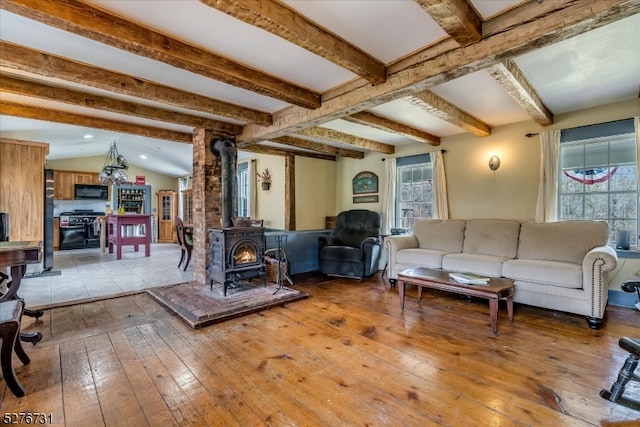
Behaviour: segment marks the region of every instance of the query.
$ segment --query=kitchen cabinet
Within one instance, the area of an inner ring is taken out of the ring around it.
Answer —
[[[177,240],[175,224],[175,220],[177,213],[177,195],[175,191],[165,190],[161,190],[157,193],[158,199],[158,243],[169,243],[176,242]]]
[[[11,241],[37,240],[44,241],[44,192],[45,184],[44,177],[45,161],[50,145],[43,143],[22,141],[0,138],[0,212],[5,212],[9,214],[9,236]]]
[[[61,170],[54,170],[54,200],[74,200],[74,188],[75,184],[99,184],[98,172],[67,171]]]
[[[85,173],[81,172],[76,172],[74,173],[75,177],[74,182],[76,184],[89,184],[98,185],[99,183],[98,173],[94,173],[88,172]]]
[[[59,171],[55,170],[54,173],[54,200],[73,200],[74,194],[75,174],[72,172]]]

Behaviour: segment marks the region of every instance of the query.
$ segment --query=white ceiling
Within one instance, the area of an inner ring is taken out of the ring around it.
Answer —
[[[235,19],[196,0],[167,0],[151,2],[146,0],[100,0],[89,2],[161,32],[311,90],[322,93],[358,78],[352,72],[261,29]],[[640,84],[640,13],[515,58],[516,63],[551,112],[557,114],[637,97]],[[20,16],[0,9],[0,39],[10,42],[235,104],[274,114],[290,105],[286,102],[265,96],[124,51]],[[386,64],[390,64],[448,36],[416,2],[408,0],[346,0],[342,1],[294,0],[284,2],[310,19]],[[0,114],[0,137],[49,142],[51,159],[105,155],[111,141],[117,140],[120,153],[132,164],[174,177],[191,174],[192,154],[190,145],[86,127],[16,117]],[[486,70],[480,70],[431,88],[435,93],[460,109],[493,127],[531,119]],[[427,113],[407,100],[401,98],[368,110],[379,115],[441,137],[463,133],[463,129]],[[191,133],[190,127],[2,92],[0,100]],[[60,86],[238,124],[242,122],[42,76],[0,67],[2,72]],[[322,126],[393,145],[410,144],[416,142],[406,137],[341,120],[332,120]],[[472,0],[473,6],[484,20],[524,3],[518,1]],[[83,137],[87,134],[94,135],[91,141]]]

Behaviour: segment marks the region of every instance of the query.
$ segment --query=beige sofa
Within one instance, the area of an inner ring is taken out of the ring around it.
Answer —
[[[595,330],[602,326],[608,295],[607,272],[617,267],[617,255],[614,249],[608,246],[608,224],[601,221],[568,221],[548,223],[522,222],[511,220],[478,219],[468,220],[442,220],[425,219],[416,221],[411,235],[391,236],[384,238],[388,254],[389,281],[394,284],[398,273],[405,269],[419,267],[440,268],[450,271],[475,273],[495,277],[506,277],[514,280],[515,286],[514,300],[520,303],[578,314],[587,316],[588,325]]]

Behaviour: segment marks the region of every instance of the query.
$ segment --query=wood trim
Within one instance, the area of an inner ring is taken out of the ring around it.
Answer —
[[[271,0],[236,1],[224,0],[199,0],[203,3],[251,25],[258,27],[322,57],[348,70],[374,84],[382,83],[386,78],[385,65],[380,61],[367,54],[359,48],[340,38],[283,3]]]
[[[0,107],[2,114],[10,116],[41,120],[74,125],[79,126],[84,126],[143,136],[177,142],[191,144],[193,139],[192,134],[153,127],[88,116],[56,110],[4,101],[0,101]]]
[[[48,155],[49,153],[50,144],[45,142],[41,142],[25,140],[14,139],[10,138],[0,137],[0,143],[14,144],[19,145],[39,147],[45,149],[45,155]],[[4,114],[4,110],[2,113]]]
[[[507,92],[529,115],[535,122],[543,126],[547,126],[553,124],[553,115],[546,107],[533,87],[513,60],[506,61],[495,65],[488,70],[494,78]]]
[[[319,125],[390,101],[446,82],[492,66],[507,59],[530,52],[635,14],[640,13],[640,3],[635,0],[582,0],[548,13],[544,18],[523,22],[492,35],[470,45],[446,50],[445,46],[430,51],[436,55],[431,57],[424,53],[412,57],[417,63],[402,61],[402,69],[388,67],[387,81],[378,85],[357,86],[351,90],[327,100],[323,100],[322,106],[314,110],[303,110],[298,107],[290,107],[273,114],[274,124],[265,127],[248,124],[237,138],[240,145],[255,144],[262,140],[280,137],[305,128]]]
[[[297,132],[298,133],[305,136],[349,145],[387,154],[393,154],[395,151],[395,147],[391,145],[345,133],[322,127],[311,127],[313,128],[304,129]]]
[[[327,144],[289,136],[285,136],[271,140],[278,143],[315,151],[322,153],[336,155],[334,156],[349,157],[359,159],[364,159],[364,152],[345,149],[333,146]]]
[[[336,161],[336,156],[325,154],[308,152],[306,151],[294,150],[286,149],[275,147],[264,146],[264,145],[253,144],[243,148],[238,148],[239,150],[244,151],[265,154],[280,156],[285,156],[292,155],[306,157],[323,160]]]
[[[342,118],[343,120],[363,125],[384,131],[401,135],[415,140],[435,146],[440,145],[440,137],[431,134],[394,121],[370,112],[363,111]]]
[[[2,8],[25,17],[114,47],[210,78],[306,108],[317,108],[320,104],[320,95],[309,90],[295,85],[241,64],[233,60],[179,40],[121,17],[106,10],[87,3],[73,0],[2,0]]]
[[[414,94],[408,98],[409,102],[432,115],[457,126],[477,136],[487,136],[491,134],[491,127],[487,124],[458,108],[433,92],[429,90],[425,90]]]
[[[60,79],[121,94],[159,102],[191,110],[201,111],[210,114],[263,125],[268,125],[272,123],[272,118],[270,114],[232,104],[196,94],[180,90],[125,74],[85,64],[4,41],[0,41],[0,66],[31,73],[46,77]]]
[[[10,93],[34,97],[63,103],[134,116],[194,127],[207,128],[220,133],[221,136],[233,136],[241,133],[242,126],[207,118],[164,109],[151,106],[117,99],[63,87],[44,84],[0,73],[0,91]]]
[[[459,44],[464,46],[482,39],[482,22],[480,17],[466,0],[415,0],[436,22],[441,28]]]
[[[285,219],[285,230],[296,230],[295,186],[295,156],[290,154],[285,156]]]

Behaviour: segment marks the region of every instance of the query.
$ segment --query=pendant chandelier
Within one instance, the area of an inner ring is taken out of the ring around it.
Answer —
[[[124,157],[118,153],[116,143],[116,141],[112,142],[108,151],[106,154],[106,159],[102,170],[99,175],[100,183],[104,185],[121,184],[127,181],[128,176],[126,171],[128,168],[128,163]]]

